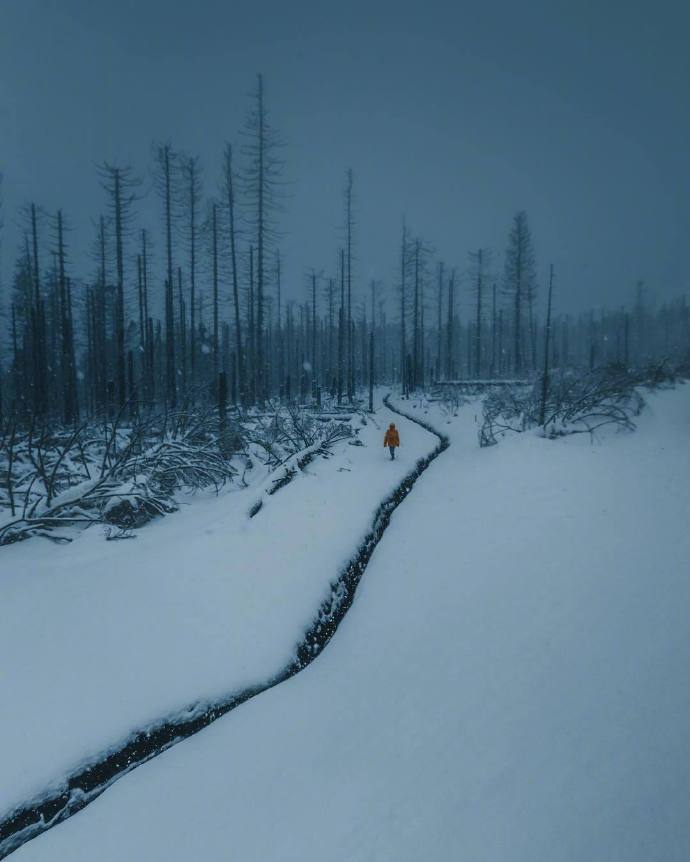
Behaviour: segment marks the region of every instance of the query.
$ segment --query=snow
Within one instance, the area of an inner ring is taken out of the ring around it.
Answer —
[[[690,601],[690,448],[690,386],[652,395],[635,433],[547,440],[532,434],[515,435],[486,450],[476,446],[477,404],[462,407],[457,418],[447,418],[434,406],[404,405],[449,434],[452,444],[419,479],[375,551],[350,611],[326,651],[302,673],[245,704],[208,728],[122,779],[81,813],[17,850],[17,862],[145,860],[151,862],[236,858],[244,860],[435,860],[587,862],[686,862],[690,855],[690,714],[688,608]],[[314,533],[340,543],[340,523],[323,512]],[[286,593],[299,588],[301,572],[286,559]],[[372,483],[388,465],[368,462]],[[405,446],[410,424],[397,419]]]
[[[3,548],[0,557],[0,748],[0,814],[59,783],[67,772],[120,742],[133,731],[180,712],[189,705],[268,680],[292,659],[295,645],[313,619],[328,589],[367,531],[379,500],[393,489],[417,458],[433,448],[434,437],[411,423],[406,423],[400,461],[392,466],[382,445],[383,424],[398,417],[384,409],[363,428],[357,415],[352,420],[365,447],[338,442],[330,459],[317,458],[290,483],[272,496],[260,495],[283,470],[255,482],[247,491],[194,497],[190,505],[141,529],[133,540],[105,542],[102,528],[91,528],[69,545],[59,547],[38,538]],[[268,504],[250,521],[248,511],[257,498]]]

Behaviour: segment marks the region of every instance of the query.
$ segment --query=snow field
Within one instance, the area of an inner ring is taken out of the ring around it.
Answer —
[[[495,448],[477,449],[474,404],[449,421],[433,406],[415,408],[451,437],[452,445],[418,481],[374,553],[355,602],[327,650],[302,673],[244,705],[207,729],[121,780],[83,812],[16,851],[18,860],[183,862],[216,858],[312,862],[323,858],[353,862],[470,859],[480,862],[582,862],[685,862],[690,856],[690,692],[685,682],[690,656],[686,614],[690,597],[689,470],[690,386],[652,395],[635,434],[547,441],[530,434],[508,438]]]
[[[146,526],[133,540],[106,543],[100,530],[93,528],[65,547],[34,539],[2,550],[0,569],[0,690],[10,693],[0,711],[0,813],[59,783],[64,774],[123,740],[131,731],[176,713],[198,701],[211,700],[271,677],[291,660],[296,643],[311,622],[322,598],[370,525],[371,516],[381,498],[391,491],[417,458],[433,448],[434,438],[411,423],[405,423],[400,461],[390,465],[382,445],[383,423],[397,418],[384,408],[358,433],[364,447],[338,443],[331,458],[319,458],[276,494],[266,498],[262,510],[251,521],[246,512],[257,497],[257,489],[196,498],[182,511]]]

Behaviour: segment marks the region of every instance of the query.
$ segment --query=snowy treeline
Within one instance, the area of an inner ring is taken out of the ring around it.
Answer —
[[[280,462],[271,433],[299,424],[294,406],[354,405],[362,389],[383,382],[401,384],[405,392],[446,381],[517,379],[535,385],[529,397],[504,391],[489,398],[481,441],[492,442],[499,421],[557,428],[581,426],[588,412],[572,405],[610,397],[601,389],[653,361],[668,360],[675,368],[689,363],[690,310],[684,297],[655,310],[639,283],[633,307],[573,316],[552,313],[554,270],[548,275],[548,305],[539,294],[535,248],[526,213],[514,215],[501,272],[496,272],[488,249],[471,251],[466,266],[449,267],[404,223],[392,282],[362,285],[356,274],[356,201],[353,171],[345,171],[342,235],[333,273],[310,271],[304,302],[282,296],[279,221],[282,183],[279,138],[268,117],[263,80],[258,76],[236,157],[232,144],[225,145],[223,181],[214,193],[205,197],[200,160],[165,143],[153,146],[152,190],[159,202],[160,229],[158,237],[137,223],[137,205],[142,186],[132,167],[104,164],[99,169],[105,209],[95,222],[93,271],[68,256],[68,221],[62,210],[48,214],[32,201],[19,216],[25,230],[10,290],[3,300],[7,329],[0,347],[0,507],[12,520],[2,528],[0,542],[69,522],[107,520],[123,529],[173,507],[172,489],[222,484],[243,469],[235,454],[262,450],[273,467]],[[268,415],[273,432],[261,426]]]
[[[303,301],[283,295],[281,282],[280,227],[282,176],[279,136],[269,121],[262,77],[258,76],[238,149],[225,145],[222,186],[205,195],[200,160],[165,143],[154,145],[150,178],[161,216],[158,236],[137,222],[137,203],[144,187],[131,166],[104,164],[99,169],[104,211],[95,219],[93,267],[69,258],[67,217],[62,210],[49,214],[32,201],[18,217],[25,228],[12,284],[2,302],[6,329],[0,347],[0,417],[5,465],[0,476],[4,499],[12,509],[14,469],[36,441],[68,439],[87,423],[100,422],[105,438],[114,425],[150,423],[152,417],[216,410],[217,417],[289,404],[320,406],[324,400],[355,403],[359,389],[396,381],[408,392],[433,382],[511,378],[528,380],[582,368],[592,373],[613,363],[628,370],[665,358],[678,366],[690,350],[690,309],[684,297],[655,309],[640,283],[632,307],[570,315],[551,313],[539,292],[536,252],[526,212],[514,215],[500,273],[487,249],[472,250],[465,265],[448,266],[404,223],[399,248],[390,250],[396,273],[389,284],[374,280],[366,286],[357,276],[356,197],[353,171],[344,173],[342,247],[334,249],[336,264],[329,274],[311,269]],[[553,267],[546,283],[554,288]]]

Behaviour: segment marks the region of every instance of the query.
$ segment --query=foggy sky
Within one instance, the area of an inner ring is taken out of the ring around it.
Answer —
[[[434,247],[447,265],[466,269],[468,250],[482,246],[494,249],[497,274],[513,213],[524,208],[530,217],[542,283],[550,261],[558,268],[558,311],[631,302],[636,280],[642,277],[660,300],[681,294],[688,288],[686,249],[690,232],[688,185],[690,153],[688,6],[682,2],[431,2],[236,2],[232,0],[0,0],[0,170],[4,175],[3,283],[8,286],[19,236],[14,213],[16,206],[33,199],[51,211],[63,206],[74,228],[71,238],[75,274],[88,275],[90,267],[84,256],[92,235],[91,223],[105,208],[94,165],[104,160],[131,164],[145,177],[151,165],[151,142],[165,140],[202,158],[206,191],[215,192],[224,141],[237,142],[257,72],[264,73],[270,118],[282,135],[289,193],[281,219],[288,291],[297,296],[306,291],[305,273],[311,266],[333,273],[340,232],[345,168],[354,170],[357,219],[357,287],[364,288],[372,276],[393,284],[402,218]],[[156,199],[141,203],[142,219],[158,233]]]

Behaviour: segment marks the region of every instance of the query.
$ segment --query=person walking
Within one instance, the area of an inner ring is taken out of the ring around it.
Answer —
[[[400,440],[398,431],[394,423],[391,422],[389,427],[386,431],[384,438],[384,447],[388,448],[390,452],[391,460],[395,460],[395,449],[400,446]]]

